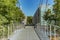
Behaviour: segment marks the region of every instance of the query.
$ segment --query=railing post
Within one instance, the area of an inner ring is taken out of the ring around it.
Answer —
[[[50,26],[50,40],[52,39],[51,36],[52,38],[51,30],[52,32],[51,27],[51,23]]]
[[[45,32],[46,30],[45,35],[47,34],[47,28],[45,23]]]
[[[57,37],[56,32],[56,27],[54,27],[54,37],[55,39],[53,40],[56,40],[56,35]]]
[[[8,39],[9,37],[9,32],[10,28],[9,30],[9,24],[8,27]]]
[[[48,33],[48,28],[49,26],[47,24],[47,35]]]

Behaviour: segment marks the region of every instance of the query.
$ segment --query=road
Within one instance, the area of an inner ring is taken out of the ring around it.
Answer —
[[[11,40],[40,40],[36,33],[35,32],[35,31],[32,26],[26,26],[28,27],[24,28],[14,31],[13,35],[8,38]]]

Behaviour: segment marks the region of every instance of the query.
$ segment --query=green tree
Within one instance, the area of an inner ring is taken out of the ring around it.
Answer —
[[[27,24],[32,24],[32,16],[27,16]]]
[[[51,22],[50,18],[51,16],[51,10],[49,8],[45,13],[43,17],[45,21]]]
[[[0,0],[0,5],[1,3],[0,8],[0,14],[5,17],[8,21],[9,24],[11,20],[15,21],[13,20],[17,21],[21,21],[19,20],[24,19],[24,15],[20,9],[21,8],[19,8],[15,5],[17,5],[17,1],[19,0]]]
[[[51,10],[49,8],[45,13],[44,17],[43,15],[44,20],[48,22],[49,23],[51,23],[53,20],[55,23],[53,24],[57,24],[56,23],[56,19],[57,21],[56,14],[51,13]]]
[[[17,6],[16,7],[18,0],[0,0],[0,36],[2,36],[2,32],[4,28],[4,35],[7,36],[7,29],[8,31],[7,26],[5,27],[6,26],[1,27],[2,25],[6,25],[11,24],[11,21],[16,22],[20,22],[22,18],[22,20],[23,20],[25,16],[24,15],[20,8]]]
[[[56,21],[56,25],[59,25],[60,27],[60,0],[54,0],[53,10],[55,14]]]

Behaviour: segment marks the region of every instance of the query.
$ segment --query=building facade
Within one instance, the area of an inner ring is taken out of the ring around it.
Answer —
[[[33,17],[33,22],[35,30],[41,40],[49,40],[49,39],[46,29],[47,31],[47,27],[44,22],[45,22],[43,18],[44,12],[40,9],[43,9],[39,7],[36,11]]]
[[[33,17],[33,24],[41,23],[41,22],[40,19],[41,21],[40,14],[40,8],[38,8]]]
[[[46,25],[46,22],[43,18],[45,12],[43,11],[45,10],[41,10],[45,8],[42,8],[38,7],[38,8],[35,13],[33,17],[33,24],[38,24],[39,23],[41,25]]]

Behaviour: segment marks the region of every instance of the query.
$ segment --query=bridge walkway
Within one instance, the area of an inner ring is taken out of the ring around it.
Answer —
[[[31,26],[26,26],[28,27],[24,28],[14,31],[13,35],[8,38],[11,40],[40,40],[35,31],[33,27]]]

